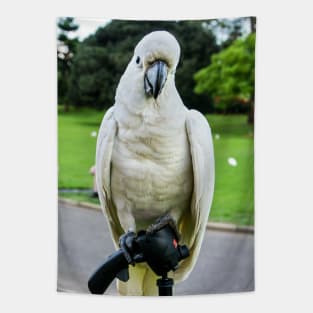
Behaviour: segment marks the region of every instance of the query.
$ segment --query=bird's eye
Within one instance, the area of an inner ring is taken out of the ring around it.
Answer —
[[[140,57],[138,55],[136,59],[136,64],[139,64],[140,62]]]

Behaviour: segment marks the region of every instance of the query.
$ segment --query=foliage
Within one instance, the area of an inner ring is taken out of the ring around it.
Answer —
[[[194,77],[196,81],[195,93],[202,94],[214,95],[214,100],[215,106],[224,110],[228,109],[234,103],[240,102],[249,106],[253,106],[254,102],[254,79],[255,49],[255,33],[252,33],[244,39],[238,39],[231,44],[230,46],[218,53],[212,56],[212,63],[206,67],[197,72]]]
[[[210,216],[210,221],[228,222],[246,225],[251,225],[254,221],[253,213],[254,209],[254,186],[253,161],[254,157],[253,146],[253,126],[247,124],[244,115],[231,115],[227,116],[217,115],[207,115],[213,133],[216,175],[214,198]],[[58,121],[59,125],[58,140],[59,180],[59,188],[92,188],[93,184],[93,177],[89,173],[90,167],[94,164],[95,158],[95,153],[96,137],[92,137],[91,133],[98,130],[101,121],[104,113],[89,109],[79,109],[65,113],[60,110]],[[83,194],[66,194],[66,197],[70,197],[82,201],[88,201],[89,195]],[[230,166],[227,161],[229,157],[235,158],[239,164],[235,167]]]
[[[57,52],[58,68],[58,96],[59,102],[65,103],[67,106],[67,94],[69,81],[69,75],[71,68],[72,64],[72,60],[74,56],[78,42],[78,38],[70,39],[68,34],[75,31],[79,28],[79,25],[75,24],[73,18],[67,17],[65,18],[60,18],[57,24],[59,29],[58,42]],[[65,111],[69,107],[65,106]]]
[[[196,108],[204,113],[212,110],[212,102],[209,98],[202,95],[197,95],[192,92],[195,84],[192,76],[194,72],[210,63],[210,58],[212,54],[218,52],[218,47],[216,43],[216,39],[211,30],[203,26],[204,21],[131,21],[113,20],[111,23],[97,30],[95,34],[88,37],[83,42],[79,44],[73,63],[70,80],[69,93],[69,99],[71,104],[77,106],[88,106],[96,108],[107,108],[113,105],[115,92],[118,82],[126,67],[132,55],[135,46],[140,39],[149,32],[156,30],[166,30],[174,34],[181,46],[182,56],[176,73],[176,84],[180,94],[185,104],[191,108]]]
[[[206,23],[206,27],[212,31],[218,38],[219,36],[219,42],[222,50],[226,48],[230,45],[237,39],[243,36],[245,33],[244,25],[247,20],[247,17],[241,17],[239,18],[229,19],[223,18],[225,19],[216,19],[208,20]]]

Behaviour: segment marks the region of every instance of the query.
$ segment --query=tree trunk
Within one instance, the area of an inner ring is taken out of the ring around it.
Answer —
[[[251,33],[255,33],[256,31],[256,17],[249,17],[250,23],[250,29]]]
[[[252,124],[253,126],[254,122],[254,101],[251,101],[250,108],[248,114],[248,124]]]
[[[69,112],[69,107],[67,103],[64,103],[64,112]]]
[[[64,79],[66,86],[65,96],[64,103],[64,112],[69,112],[68,97],[68,85],[69,87],[68,80],[68,72],[69,71],[65,70],[63,76],[64,74]]]

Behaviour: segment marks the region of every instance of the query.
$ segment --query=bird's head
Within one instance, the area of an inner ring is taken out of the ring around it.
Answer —
[[[165,31],[156,31],[148,34],[141,39],[134,49],[134,53],[124,73],[121,78],[116,91],[115,102],[117,108],[121,108],[121,112],[125,113],[123,107],[127,106],[127,111],[132,112],[136,114],[151,105],[157,104],[156,108],[164,110],[174,107],[175,100],[169,101],[169,98],[174,99],[180,98],[175,86],[175,72],[180,56],[180,47],[175,37],[171,34]]]
[[[174,36],[165,31],[155,31],[147,35],[139,42],[135,48],[133,57],[131,61],[132,67],[134,67],[138,74],[143,77],[143,83],[142,87],[147,97],[152,97],[155,99],[160,95],[167,81],[172,80],[174,81],[174,76],[177,64],[178,64],[180,55],[180,47]]]

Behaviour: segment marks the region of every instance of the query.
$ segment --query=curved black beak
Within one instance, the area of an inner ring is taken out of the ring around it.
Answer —
[[[156,99],[161,92],[167,78],[167,66],[165,62],[158,60],[157,60],[147,69],[144,78],[144,85],[145,91],[147,95],[152,96]]]

